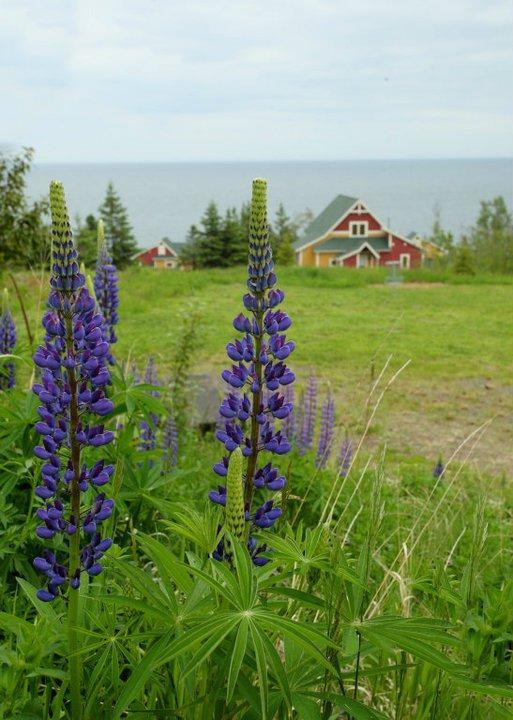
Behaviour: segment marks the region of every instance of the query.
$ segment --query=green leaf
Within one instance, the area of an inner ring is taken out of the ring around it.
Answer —
[[[226,700],[227,704],[231,701],[235,688],[244,656],[246,652],[248,636],[249,624],[247,618],[243,617],[240,623],[235,641],[230,663],[227,682],[227,687]]]
[[[262,720],[267,720],[268,696],[268,684],[266,660],[264,645],[261,638],[259,630],[252,621],[250,625],[251,634],[257,668],[258,678],[258,683],[261,707],[261,714]]]

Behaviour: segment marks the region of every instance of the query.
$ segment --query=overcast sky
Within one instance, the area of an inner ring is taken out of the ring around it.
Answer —
[[[513,2],[506,0],[197,0],[0,0],[0,144],[34,145],[39,161],[154,161],[197,160],[494,157],[513,156]]]

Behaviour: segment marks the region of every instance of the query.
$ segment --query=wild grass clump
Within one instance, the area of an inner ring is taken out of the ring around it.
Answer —
[[[26,381],[0,394],[0,664],[0,717],[13,718],[108,720],[135,717],[179,717],[189,720],[310,720],[386,718],[401,720],[508,718],[513,713],[512,490],[509,477],[501,481],[471,470],[468,460],[477,431],[434,471],[437,458],[403,457],[369,436],[377,409],[399,373],[388,366],[376,372],[357,421],[350,421],[349,403],[340,404],[316,376],[304,373],[292,392],[293,375],[283,362],[294,346],[282,336],[291,321],[277,306],[281,302],[267,245],[262,189],[259,185],[257,216],[262,223],[253,223],[246,313],[234,320],[242,339],[209,327],[203,311],[187,310],[181,322],[153,324],[150,303],[138,315],[138,331],[149,343],[172,325],[174,354],[152,353],[144,382],[129,353],[120,355],[128,308],[120,303],[115,362],[107,367],[90,359],[108,357],[107,329],[90,297],[86,303],[71,238],[63,226],[53,272],[53,310],[45,313],[46,339],[36,355],[42,376],[34,370],[36,394],[28,391]],[[196,425],[189,401],[195,384],[192,369],[210,330],[234,363],[223,375],[231,394],[220,398],[225,430]],[[223,317],[223,302],[233,316],[243,274],[236,270],[214,276],[220,280],[215,312]],[[207,275],[170,273],[156,281],[172,295],[174,281],[191,299]],[[92,487],[101,474],[112,500],[106,514]],[[29,343],[20,342],[17,363],[30,362]],[[100,522],[112,544],[107,551],[93,526]],[[211,469],[215,464],[223,485],[213,491]],[[296,278],[296,269],[280,273],[280,284]],[[33,568],[32,557],[40,555],[42,538],[48,553]],[[33,458],[37,427],[45,439]],[[101,372],[100,397],[89,387]],[[301,319],[294,318],[294,337],[301,337]],[[42,594],[39,569],[49,582]],[[227,452],[219,460],[219,439]],[[101,424],[90,416],[102,410]],[[329,276],[312,274],[309,283]]]

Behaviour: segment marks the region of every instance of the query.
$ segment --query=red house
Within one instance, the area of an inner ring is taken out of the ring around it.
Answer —
[[[178,267],[179,247],[179,243],[172,243],[166,236],[155,246],[142,250],[136,254],[133,258],[140,266],[146,266],[158,269],[175,269]]]
[[[297,265],[308,267],[323,267],[338,266],[361,267],[394,265],[404,268],[416,267],[421,264],[422,252],[420,245],[416,240],[407,238],[387,228],[367,207],[360,199],[339,194],[307,227],[303,236],[294,245]]]

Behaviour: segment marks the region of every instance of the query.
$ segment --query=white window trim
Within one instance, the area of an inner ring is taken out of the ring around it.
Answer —
[[[350,236],[355,237],[363,237],[368,235],[369,229],[369,225],[368,221],[351,221],[349,227],[349,232]],[[364,225],[364,229],[363,236],[360,232],[360,226]],[[357,225],[357,234],[353,233],[353,227]]]
[[[399,257],[399,264],[401,269],[410,269],[410,265],[411,257],[409,253],[401,253]],[[403,265],[403,258],[406,258],[407,261],[405,265]]]

